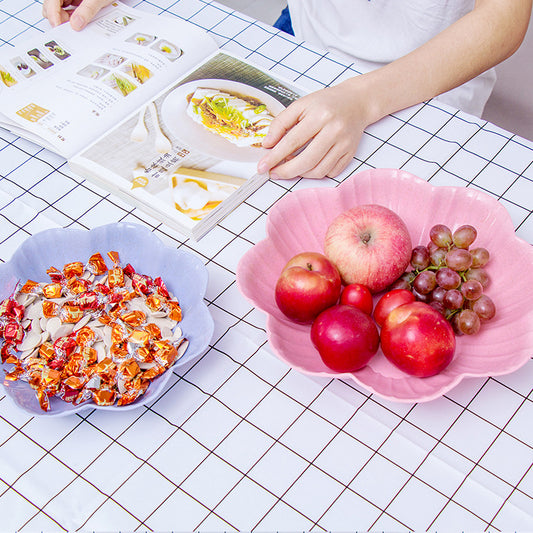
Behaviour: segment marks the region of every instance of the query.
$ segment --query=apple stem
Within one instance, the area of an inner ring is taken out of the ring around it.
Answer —
[[[362,242],[366,245],[371,240],[371,236],[370,233],[367,232],[363,234],[362,233],[361,238]]]

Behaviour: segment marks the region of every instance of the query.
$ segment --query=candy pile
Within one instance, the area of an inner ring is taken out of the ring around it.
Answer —
[[[39,283],[29,280],[23,284],[19,283],[12,294],[0,303],[0,336],[4,341],[0,350],[2,363],[13,364],[12,370],[6,373],[6,380],[27,382],[35,391],[41,407],[45,411],[50,410],[50,398],[54,396],[76,405],[91,400],[99,405],[128,405],[145,393],[152,379],[164,373],[187,349],[188,343],[177,324],[183,318],[179,303],[168,291],[162,279],[137,273],[130,264],[121,268],[118,253],[112,251],[107,254],[114,264],[109,270],[101,253],[94,253],[85,265],[79,261],[65,264],[61,271],[52,266],[47,270],[50,283]]]

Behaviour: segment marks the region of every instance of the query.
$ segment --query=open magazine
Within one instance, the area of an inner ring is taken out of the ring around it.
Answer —
[[[231,54],[219,51],[213,39],[204,31],[185,21],[154,15],[114,2],[81,32],[74,32],[67,23],[13,48],[0,50],[0,125],[65,157],[74,171],[190,237],[199,239],[227,214],[268,179],[267,175],[257,174],[256,165],[263,153],[261,143],[273,118],[303,93],[300,89]]]

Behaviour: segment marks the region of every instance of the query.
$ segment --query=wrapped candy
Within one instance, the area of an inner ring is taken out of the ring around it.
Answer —
[[[186,349],[188,343],[176,325],[182,318],[180,303],[171,295],[160,277],[155,278],[136,272],[131,264],[121,267],[118,252],[110,251],[107,255],[114,264],[109,270],[101,253],[93,253],[86,264],[75,260],[64,265],[61,270],[51,267],[46,271],[51,281],[40,283],[30,280],[18,284],[13,293],[0,303],[0,334],[2,363],[13,365],[6,373],[6,380],[27,382],[34,391],[41,407],[45,411],[50,409],[50,398],[55,397],[75,405],[88,401],[101,405],[129,405],[145,393],[151,381],[171,367]]]
[[[87,270],[92,274],[96,276],[105,274],[107,271],[107,266],[104,259],[100,253],[94,253],[89,259],[87,263]]]
[[[55,302],[48,300],[46,300],[42,302],[42,308],[43,316],[46,318],[50,318],[58,315],[59,309],[59,305]]]
[[[63,268],[63,274],[65,278],[69,279],[75,277],[81,277],[84,271],[84,266],[82,262],[70,262],[72,263],[65,264]]]
[[[42,291],[45,298],[60,298],[62,295],[62,285],[59,283],[49,283],[51,284],[47,284],[42,287]]]

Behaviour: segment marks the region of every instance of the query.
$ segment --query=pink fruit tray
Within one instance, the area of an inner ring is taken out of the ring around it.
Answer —
[[[353,175],[337,187],[303,189],[288,194],[274,205],[267,217],[267,237],[252,248],[241,258],[237,270],[237,284],[243,295],[255,306],[267,314],[267,332],[270,345],[276,355],[293,368],[305,373],[354,381],[367,390],[387,399],[404,402],[422,402],[434,399],[444,394],[465,378],[502,375],[515,371],[525,364],[533,354],[533,301],[530,296],[533,278],[533,246],[516,236],[510,216],[502,204],[489,195],[472,188],[435,186],[407,172],[395,169],[370,169]],[[323,252],[324,237],[328,226],[338,214],[357,204],[382,204],[397,213],[406,223],[414,245],[428,243],[430,226],[440,222],[453,229],[465,223],[477,227],[478,235],[474,245],[486,247],[492,254],[487,268],[492,280],[486,292],[496,303],[498,316],[484,325],[477,335],[458,337],[454,360],[443,372],[428,378],[412,377],[395,368],[384,356],[380,350],[367,366],[353,373],[345,374],[334,373],[325,366],[310,340],[310,326],[296,324],[285,318],[274,302],[274,287],[282,268],[293,255],[305,251]],[[509,268],[519,268],[520,276],[509,277]]]

